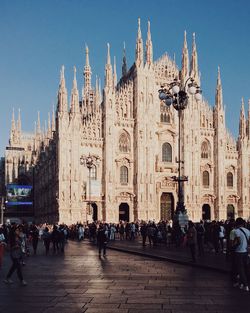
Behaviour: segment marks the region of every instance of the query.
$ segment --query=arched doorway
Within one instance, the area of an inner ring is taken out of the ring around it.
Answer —
[[[92,217],[93,221],[97,221],[98,219],[98,208],[96,203],[93,203],[91,204],[92,208]]]
[[[119,206],[119,222],[120,220],[129,222],[129,207],[128,203],[121,203]]]
[[[161,196],[161,200],[160,209],[161,207],[160,218],[162,220],[168,220],[173,219],[174,213],[174,199],[172,193],[169,193],[163,192]]]
[[[227,219],[234,219],[235,217],[235,209],[233,205],[232,204],[228,204],[227,207]]]
[[[209,204],[204,204],[202,207],[202,220],[211,220],[211,209]]]

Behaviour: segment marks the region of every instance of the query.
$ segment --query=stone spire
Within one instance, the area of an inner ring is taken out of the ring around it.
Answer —
[[[73,85],[71,93],[71,99],[70,112],[73,113],[79,113],[79,95],[77,87],[76,72],[76,68],[74,65],[74,72]]]
[[[52,134],[51,127],[50,112],[48,112],[48,137],[51,138]]]
[[[247,122],[247,126],[246,129],[247,127],[247,132],[248,140],[250,140],[250,98],[248,101],[248,115]]]
[[[190,66],[190,75],[195,81],[199,86],[200,83],[199,75],[198,64],[198,58],[196,46],[195,37],[195,33],[193,33],[192,53],[192,54]]]
[[[113,80],[113,87],[116,88],[117,83],[117,79],[116,64],[116,57],[114,57],[114,65]]]
[[[105,87],[108,88],[112,88],[113,84],[112,72],[112,68],[110,56],[110,46],[108,42],[107,47],[107,60],[105,68]]]
[[[220,67],[218,67],[218,71],[217,82],[216,90],[215,107],[219,110],[223,109],[223,104],[222,87],[220,73]]]
[[[11,124],[11,131],[13,134],[16,130],[15,116],[15,112],[13,107],[12,117]]]
[[[67,91],[65,82],[64,71],[64,66],[63,64],[61,71],[60,79],[60,83],[58,93],[58,104],[57,106],[58,112],[68,112],[67,95]]]
[[[127,72],[127,68],[126,53],[125,43],[124,41],[123,54],[122,69],[122,76],[126,76]]]
[[[15,143],[16,139],[16,129],[15,114],[14,109],[13,107],[12,117],[11,124],[10,139],[9,141],[10,145],[14,143]]]
[[[246,126],[245,111],[244,104],[244,100],[242,97],[241,104],[240,118],[239,125],[239,136],[242,140],[243,139],[246,137]]]
[[[140,24],[140,18],[138,18],[138,30],[136,44],[136,62],[135,62],[138,67],[141,67],[139,66],[143,65],[143,43],[141,31]]]
[[[91,76],[92,74],[90,65],[89,60],[89,50],[87,45],[86,44],[85,51],[86,55],[86,59],[84,69],[84,88],[85,94],[89,92],[91,89]]]
[[[99,92],[100,102],[102,99],[102,95],[101,84],[101,80],[99,77]]]
[[[99,87],[99,80],[97,74],[96,76],[96,84],[95,89],[96,101],[96,105],[99,105],[100,103]]]
[[[183,85],[188,77],[189,73],[189,55],[188,51],[186,35],[186,31],[184,31],[184,41],[182,53],[182,62],[181,77],[182,83]]]
[[[17,130],[19,133],[20,135],[21,133],[21,111],[19,107],[18,115],[17,126]]]
[[[145,53],[146,59],[146,63],[149,67],[150,66],[153,64],[153,47],[151,37],[150,25],[150,21],[148,21],[148,28],[146,44],[146,55]]]
[[[37,129],[36,133],[38,134],[41,134],[41,129],[40,116],[40,112],[38,111],[37,127]]]
[[[55,117],[54,106],[53,104],[52,113],[52,131],[53,133],[56,129],[55,122]]]

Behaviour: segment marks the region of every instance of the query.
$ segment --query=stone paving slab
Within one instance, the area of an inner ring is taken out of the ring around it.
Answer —
[[[99,313],[126,313],[152,313],[156,312],[175,313],[216,313],[247,313],[250,306],[250,294],[231,287],[229,277],[219,272],[209,271],[199,268],[191,267],[138,255],[121,253],[110,249],[106,258],[99,259],[97,247],[86,243],[70,242],[66,246],[65,255],[50,255],[46,258],[42,245],[39,246],[39,252],[36,258],[32,256],[26,259],[27,266],[23,267],[24,276],[28,283],[28,287],[21,287],[17,281],[16,275],[13,276],[14,285],[6,285],[1,282],[10,265],[9,256],[5,256],[3,269],[0,273],[0,313]]]
[[[108,249],[114,250],[127,253],[130,253],[134,255],[139,255],[144,257],[148,257],[160,260],[167,261],[184,265],[205,269],[212,270],[224,273],[230,273],[230,262],[226,259],[226,255],[222,253],[205,252],[205,255],[202,257],[197,257],[196,263],[192,262],[190,254],[188,247],[179,247],[160,245],[154,247],[148,245],[143,248],[141,239],[138,239],[134,241],[125,240],[119,241],[121,240],[110,241],[108,245]]]

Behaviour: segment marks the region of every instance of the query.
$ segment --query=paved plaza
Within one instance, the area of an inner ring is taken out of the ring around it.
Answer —
[[[158,312],[179,313],[193,312],[206,313],[214,312],[235,313],[249,312],[250,300],[250,294],[231,287],[228,275],[214,271],[156,260],[143,256],[130,254],[108,249],[106,258],[99,258],[97,248],[86,241],[82,242],[69,242],[66,247],[65,254],[44,256],[41,243],[38,255],[29,257],[23,269],[24,276],[28,283],[28,287],[20,287],[15,274],[13,275],[14,285],[5,285],[2,281],[10,263],[7,255],[3,269],[0,273],[0,312],[9,313],[39,312],[48,313],[78,313],[82,312],[91,313],[110,313],[114,312],[121,313],[154,313]]]

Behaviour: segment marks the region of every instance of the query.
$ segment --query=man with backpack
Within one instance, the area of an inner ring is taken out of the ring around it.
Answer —
[[[237,273],[239,276],[239,281],[234,284],[235,287],[239,286],[240,289],[247,291],[249,291],[248,281],[247,274],[247,269],[248,263],[247,265],[248,257],[248,244],[250,237],[250,232],[246,227],[245,229],[245,224],[244,220],[240,217],[236,219],[235,223],[235,227],[234,231],[233,238],[231,236],[231,245],[234,251],[233,253],[235,262],[236,269],[235,274]]]

